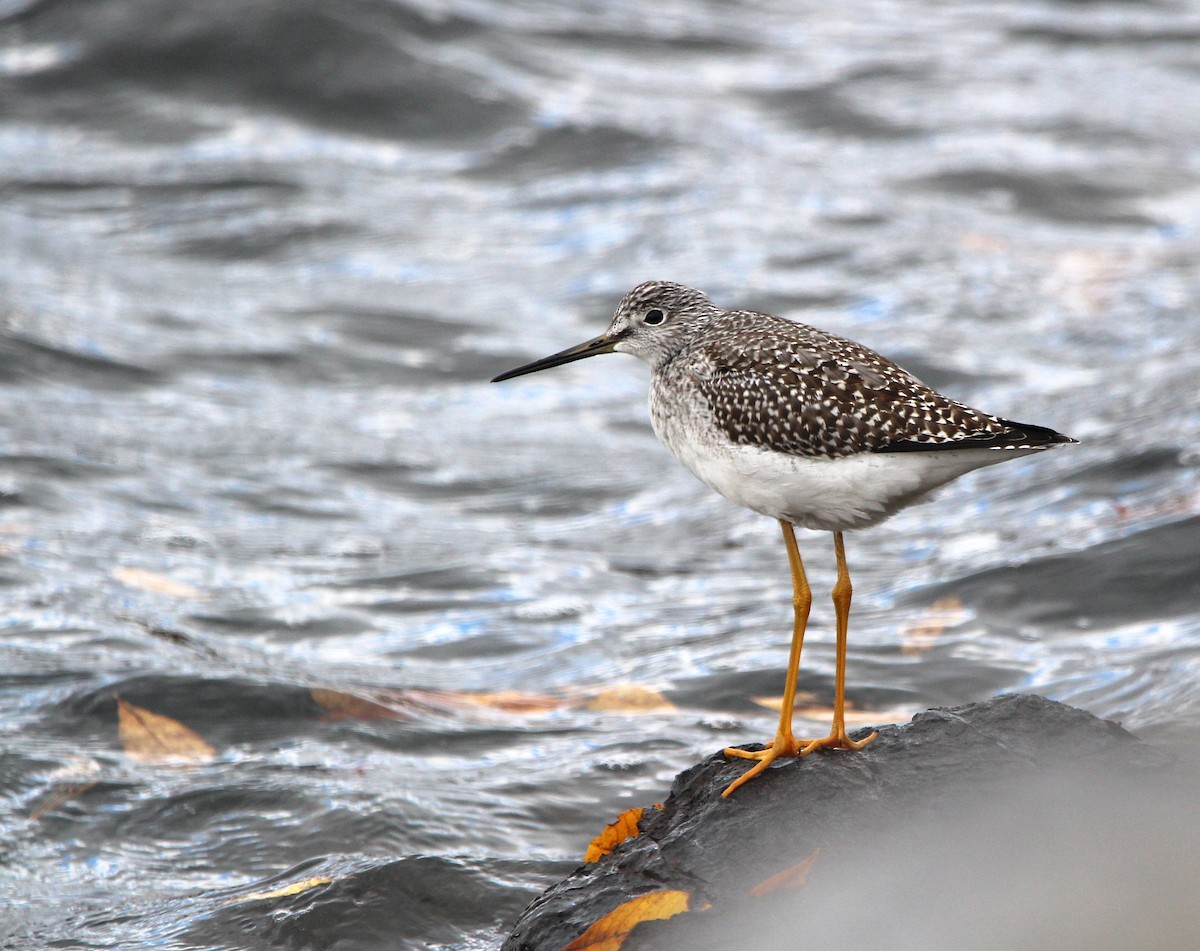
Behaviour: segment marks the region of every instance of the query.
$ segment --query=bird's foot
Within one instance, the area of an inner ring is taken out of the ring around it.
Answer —
[[[794,757],[802,755],[802,750],[821,740],[797,740],[789,734],[776,736],[771,745],[761,750],[751,751],[730,747],[723,751],[727,758],[740,758],[756,761],[753,767],[729,784],[722,793],[722,798],[728,798],[736,789],[768,768],[774,760],[780,757]]]
[[[789,735],[777,735],[771,745],[761,750],[751,751],[730,747],[723,751],[727,758],[739,758],[756,761],[751,768],[728,785],[722,793],[722,798],[728,798],[736,789],[764,771],[779,757],[803,757],[819,749],[834,749],[861,750],[878,736],[877,731],[858,741],[850,739],[843,726],[833,729],[826,737],[809,740],[797,740]]]
[[[819,749],[844,749],[857,751],[862,749],[876,738],[878,734],[874,732],[861,740],[856,741],[849,738],[843,725],[839,728],[836,728],[826,737],[810,741],[799,751],[798,755],[803,757]]]

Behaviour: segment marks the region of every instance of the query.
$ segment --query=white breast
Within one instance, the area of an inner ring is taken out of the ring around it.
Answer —
[[[972,470],[1028,454],[1034,450],[972,449],[881,453],[863,452],[840,458],[796,456],[729,442],[703,412],[671,413],[656,400],[655,387],[651,387],[651,421],[660,440],[700,480],[730,500],[759,513],[806,528],[837,531],[866,527],[880,522],[940,486]]]

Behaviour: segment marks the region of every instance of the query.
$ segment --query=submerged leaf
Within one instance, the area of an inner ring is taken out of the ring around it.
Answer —
[[[153,571],[134,567],[118,566],[111,573],[113,578],[125,586],[177,598],[198,599],[206,599],[208,594],[192,586]]]
[[[750,698],[752,702],[761,707],[777,712],[782,709],[782,695],[776,695],[754,697]],[[818,700],[817,694],[806,691],[796,691],[794,702],[798,705],[798,709],[814,706]]]
[[[89,757],[80,756],[71,758],[43,778],[51,784],[49,791],[35,805],[28,816],[29,820],[36,820],[57,808],[61,804],[85,793],[99,784],[102,773],[101,763]]]
[[[856,709],[851,702],[847,701],[844,710],[844,721],[849,726],[866,726],[887,723],[907,722],[917,711],[911,708],[899,707],[883,710],[866,710]],[[793,709],[794,717],[805,720],[821,721],[832,720],[834,711],[832,707],[813,703],[798,703]],[[770,710],[780,711],[782,707],[782,698],[778,696],[750,698],[754,704]],[[811,694],[797,693],[797,701],[813,698]]]
[[[599,712],[636,713],[671,712],[678,709],[661,692],[638,684],[623,684],[602,689],[586,702],[586,709]]]
[[[333,879],[329,877],[313,877],[266,891],[256,892],[241,896],[237,896],[226,901],[225,904],[242,903],[290,896],[302,893],[318,886],[331,883]]]
[[[902,636],[902,652],[907,655],[918,655],[929,651],[948,628],[961,623],[967,618],[967,613],[961,601],[955,597],[944,597],[938,599],[907,626]]]
[[[636,714],[674,711],[678,709],[658,691],[637,685],[619,685],[583,695],[558,696],[517,691],[461,691],[438,689],[419,689],[373,690],[366,695],[327,688],[312,688],[310,692],[314,700],[329,713],[329,719],[390,719],[405,718],[422,710],[452,714],[473,713],[479,717],[494,712],[524,717],[541,715],[582,707],[591,711]]]
[[[362,696],[328,688],[310,688],[310,694],[313,700],[326,711],[326,719],[332,720],[351,719],[366,720],[389,719],[399,719],[405,716],[400,710]]]
[[[895,708],[884,710],[861,710],[846,708],[843,712],[844,723],[849,727],[872,726],[882,724],[908,722],[917,710],[910,708]],[[808,720],[832,720],[834,711],[832,707],[818,706],[798,707],[794,711],[794,716]]]
[[[817,848],[804,860],[768,878],[749,890],[748,895],[758,897],[782,889],[795,889],[804,885],[820,853],[821,849]]]
[[[89,781],[89,782],[70,784],[59,784],[33,808],[29,816],[29,820],[36,820],[57,808],[60,805],[88,791],[99,784],[99,780]]]
[[[495,711],[519,715],[536,715],[553,711],[568,705],[562,698],[514,691],[476,692],[430,689],[407,689],[388,692],[387,697],[396,702],[449,713],[468,711],[478,712]]]
[[[564,951],[619,951],[622,943],[634,928],[643,921],[662,920],[689,910],[690,893],[680,890],[668,889],[641,895],[622,904],[594,923],[581,935],[565,947]]]
[[[207,762],[215,756],[215,749],[195,732],[178,721],[131,704],[117,697],[119,737],[126,755],[133,759],[147,763],[186,762]]]
[[[556,697],[524,693],[516,691],[463,693],[458,695],[464,702],[516,714],[538,714],[562,708],[565,704],[564,700]]]

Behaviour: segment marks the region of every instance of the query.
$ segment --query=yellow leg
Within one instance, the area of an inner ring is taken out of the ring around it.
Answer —
[[[800,751],[800,755],[806,755],[814,750],[838,748],[859,750],[876,738],[876,732],[860,741],[852,741],[846,734],[844,718],[845,672],[847,649],[849,612],[852,593],[852,587],[845,557],[843,532],[835,532],[834,537],[837,566],[837,579],[832,593],[836,616],[836,658],[834,714],[830,735],[811,742]]]
[[[792,732],[792,718],[801,653],[812,597],[796,542],[793,527],[788,521],[780,520],[790,564],[793,586],[794,628],[780,719],[776,735],[771,745],[764,750],[752,752],[729,747],[724,751],[726,756],[753,760],[757,761],[753,767],[730,784],[722,793],[724,799],[740,786],[766,769],[779,756],[798,756],[803,745],[794,738]]]

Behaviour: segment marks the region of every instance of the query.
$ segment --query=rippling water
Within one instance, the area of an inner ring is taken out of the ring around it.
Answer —
[[[772,310],[863,340],[963,401],[1070,432],[1083,444],[979,473],[847,544],[856,585],[849,681],[852,702],[869,720],[1019,689],[1068,700],[1164,743],[1200,737],[1200,6],[1187,3],[854,4],[604,3],[0,0],[0,571],[3,577],[0,942],[23,948],[493,947],[526,902],[576,864],[587,841],[620,808],[662,800],[673,774],[722,745],[768,737],[774,716],[754,700],[779,694],[789,630],[789,580],[775,525],[720,500],[679,468],[649,432],[643,366],[618,356],[495,387],[491,375],[600,332],[621,292],[650,276],[700,285],[721,304]],[[137,760],[118,735],[117,698],[193,729],[213,750],[189,765]],[[819,709],[832,695],[830,539],[800,539],[818,595],[800,686]],[[346,691],[381,706],[337,706]]]

